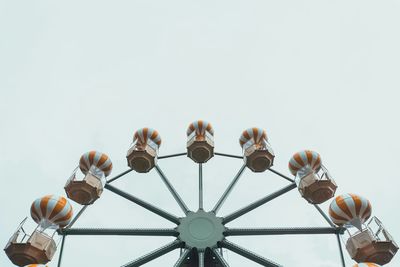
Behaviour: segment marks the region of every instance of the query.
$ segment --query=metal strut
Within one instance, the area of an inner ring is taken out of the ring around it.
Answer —
[[[216,248],[212,249],[212,250],[215,256],[222,266],[223,267],[229,267],[229,265],[221,254],[218,250],[219,249]]]
[[[189,249],[185,249],[183,253],[182,253],[177,261],[174,265],[174,267],[182,267],[189,254],[192,251]]]
[[[186,214],[190,211],[175,189],[162,171],[158,165],[155,165],[155,168],[161,178],[167,187],[169,191],[170,191],[174,198],[185,214]]]
[[[123,197],[124,198],[129,200],[146,209],[170,221],[176,224],[180,224],[180,222],[179,218],[163,210],[159,209],[159,208],[144,201],[138,198],[119,189],[109,184],[105,184],[105,188]]]
[[[339,235],[340,234],[335,235],[337,236],[337,238],[340,254],[341,262],[343,267],[346,267],[345,264],[344,256],[342,247],[341,242]]]
[[[246,168],[246,166],[244,163],[234,178],[225,191],[219,200],[216,204],[212,211],[212,212],[217,213],[221,207],[232,190],[237,183],[242,174]]]
[[[173,229],[115,229],[107,228],[109,229],[103,228],[77,228],[73,229],[65,229],[59,230],[59,233],[64,236],[71,235],[76,235],[80,236],[85,235],[108,236],[108,235],[115,236],[174,236],[178,237],[179,233]]]
[[[272,200],[286,193],[295,188],[296,188],[296,185],[297,184],[293,183],[289,185],[265,197],[248,205],[243,208],[236,211],[229,215],[224,217],[223,221],[223,225],[230,222],[247,213]]]
[[[199,209],[202,210],[203,210],[203,178],[202,163],[199,163]]]
[[[344,231],[344,229],[339,227],[334,228],[332,227],[314,227],[310,228],[298,227],[296,228],[228,228],[224,233],[225,236],[240,236],[263,235],[297,235],[320,234],[335,234],[335,235]]]
[[[63,253],[65,241],[66,236],[63,236],[62,239],[60,251],[58,262],[57,267],[61,267]]]
[[[178,239],[174,241],[149,253],[127,264],[122,266],[123,267],[137,267],[142,265],[168,253],[178,248],[182,247],[183,243],[179,240]]]
[[[205,256],[205,252],[203,251],[199,251],[198,254],[198,263],[199,267],[204,267]]]
[[[233,252],[238,254],[252,261],[267,267],[282,267],[282,266],[272,261],[254,253],[231,242],[226,240],[221,241],[221,246],[232,251]]]

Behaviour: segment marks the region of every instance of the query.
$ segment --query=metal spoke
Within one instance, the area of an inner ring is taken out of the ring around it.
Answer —
[[[72,227],[79,218],[81,216],[88,206],[86,205],[82,207],[78,213],[72,220],[66,228],[67,228],[67,229]]]
[[[286,180],[287,180],[293,183],[295,182],[294,180],[279,172],[273,169],[269,168],[268,171],[272,172],[277,175],[285,179]]]
[[[316,204],[314,204],[315,207],[318,211],[324,218],[328,223],[330,226],[335,227],[335,226],[328,216],[327,216],[321,208]]]
[[[99,228],[76,228],[74,229],[67,229],[59,230],[59,233],[64,236],[71,235],[92,235],[105,236],[109,235],[114,236],[177,236],[180,234],[173,229],[121,229]]]
[[[227,229],[224,233],[225,236],[240,236],[263,235],[299,235],[320,234],[336,234],[341,233],[345,230],[339,227],[335,228],[331,227],[316,227],[310,228],[298,227],[296,228],[231,228]]]
[[[231,242],[224,239],[221,243],[222,247],[223,247],[230,250],[235,253],[236,253],[252,261],[260,264],[261,265],[269,267],[280,267],[282,266],[272,261],[254,253]]]
[[[265,197],[241,209],[236,211],[229,215],[225,217],[224,216],[223,223],[225,224],[232,221],[245,214],[272,200],[286,193],[295,188],[296,188],[296,185],[297,184],[293,183],[289,185]]]
[[[122,266],[123,267],[137,267],[142,265],[168,253],[178,248],[182,247],[182,242],[178,240],[176,240],[172,242],[149,253],[127,264]]]
[[[218,156],[228,157],[232,158],[243,159],[243,156],[231,155],[232,154],[219,153],[215,152],[214,154]]]
[[[229,185],[226,190],[223,194],[219,200],[216,204],[212,211],[212,212],[217,213],[234,187],[237,183],[242,174],[246,168],[246,166],[244,163],[232,181]]]
[[[180,153],[168,155],[163,156],[159,156],[158,159],[162,159],[176,157],[187,155],[186,151],[185,153]]]
[[[341,261],[343,267],[346,267],[345,264],[344,256],[342,247],[341,242],[339,235],[340,234],[335,235],[337,236],[337,239],[340,253]]]
[[[185,249],[183,253],[180,256],[178,260],[174,265],[174,267],[182,267],[189,254],[192,251],[189,249]]]
[[[199,267],[204,267],[205,254],[204,251],[199,251],[198,254],[198,263]]]
[[[63,253],[65,241],[66,236],[63,236],[62,238],[60,252],[59,256],[58,261],[57,267],[61,267]]]
[[[202,167],[202,163],[199,163],[199,209],[202,210],[203,210],[203,176]]]
[[[189,211],[190,211],[177,192],[167,178],[158,165],[156,165],[155,168],[161,178],[173,196],[176,201],[186,215]]]
[[[110,183],[129,173],[134,170],[132,169],[128,169],[130,170],[127,170],[120,174],[108,180],[107,183]]]
[[[179,218],[163,210],[159,209],[159,208],[148,203],[140,199],[121,190],[109,184],[105,184],[105,188],[123,197],[124,198],[129,200],[146,209],[170,221],[176,224],[179,224],[180,222]]]
[[[229,267],[229,265],[225,260],[218,250],[219,249],[216,248],[212,249],[212,250],[215,256],[222,266],[223,267]]]

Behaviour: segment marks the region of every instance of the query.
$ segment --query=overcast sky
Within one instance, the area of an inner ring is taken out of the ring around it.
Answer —
[[[399,127],[400,15],[400,0],[379,1],[361,0],[350,1],[304,0],[288,1],[184,0],[84,1],[0,1],[0,167],[1,171],[0,240],[3,247],[23,217],[28,216],[31,203],[37,198],[47,194],[64,194],[63,186],[84,152],[94,149],[107,153],[114,164],[113,176],[127,169],[125,156],[135,130],[147,126],[157,129],[163,140],[159,155],[185,152],[187,124],[197,119],[205,119],[214,124],[216,151],[240,155],[239,136],[244,129],[254,126],[265,128],[276,155],[275,168],[288,175],[287,163],[292,154],[301,149],[313,149],[321,154],[323,162],[339,184],[338,194],[350,192],[363,195],[371,201],[374,215],[378,216],[396,239],[400,240],[399,215]],[[291,236],[287,237],[254,237],[229,239],[285,266],[336,267],[340,265],[338,247],[334,236]],[[113,237],[70,237],[66,241],[63,267],[104,266],[120,266],[172,240],[171,238]],[[294,190],[229,224],[238,227],[328,226],[323,218]],[[75,227],[174,227],[169,222],[105,190],[103,195],[76,223]],[[221,215],[227,214],[286,185],[286,181],[270,173],[254,174],[247,170],[221,210]],[[145,174],[131,173],[114,184],[181,217],[181,211],[156,173]],[[159,160],[159,164],[191,209],[197,209],[197,166],[185,157],[167,160]],[[240,159],[215,158],[204,166],[206,209],[211,209],[242,164]],[[233,267],[258,265],[227,251],[228,263]],[[145,266],[172,266],[179,255],[176,251]],[[12,266],[5,254],[0,252],[0,266]],[[400,266],[400,257],[396,257],[388,266]],[[56,267],[58,253],[49,267]],[[347,265],[352,266],[352,261],[346,252]],[[329,201],[321,207],[327,212]],[[80,206],[73,202],[75,212]]]

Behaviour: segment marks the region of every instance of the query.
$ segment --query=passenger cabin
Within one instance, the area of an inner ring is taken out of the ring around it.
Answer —
[[[391,236],[378,218],[373,217],[363,230],[357,232],[353,234],[349,234],[349,237],[346,243],[346,247],[352,259],[359,263],[364,262],[370,262],[375,263],[380,265],[384,265],[390,262],[398,250],[399,248]]]
[[[6,254],[13,264],[20,266],[25,266],[31,264],[45,264],[49,262],[53,257],[56,251],[57,247],[56,243],[53,238],[55,231],[50,235],[44,231],[39,230],[39,226],[34,230],[32,234],[28,234],[24,229],[24,225],[27,219],[25,219],[20,225],[16,231],[9,240],[4,250]]]
[[[187,156],[197,163],[205,163],[214,156],[214,139],[212,126],[208,122],[202,121],[195,121],[189,125],[187,132],[187,138],[188,136],[187,145]]]

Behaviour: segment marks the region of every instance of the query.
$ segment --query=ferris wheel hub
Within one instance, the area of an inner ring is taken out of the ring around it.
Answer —
[[[203,250],[207,248],[211,248],[216,247],[218,242],[223,240],[224,237],[223,232],[225,231],[225,227],[222,223],[222,218],[217,217],[213,212],[207,212],[200,210],[196,212],[189,212],[186,217],[182,218],[180,224],[177,229],[179,233],[179,239],[185,242],[186,246],[190,248],[196,248],[199,250]]]

